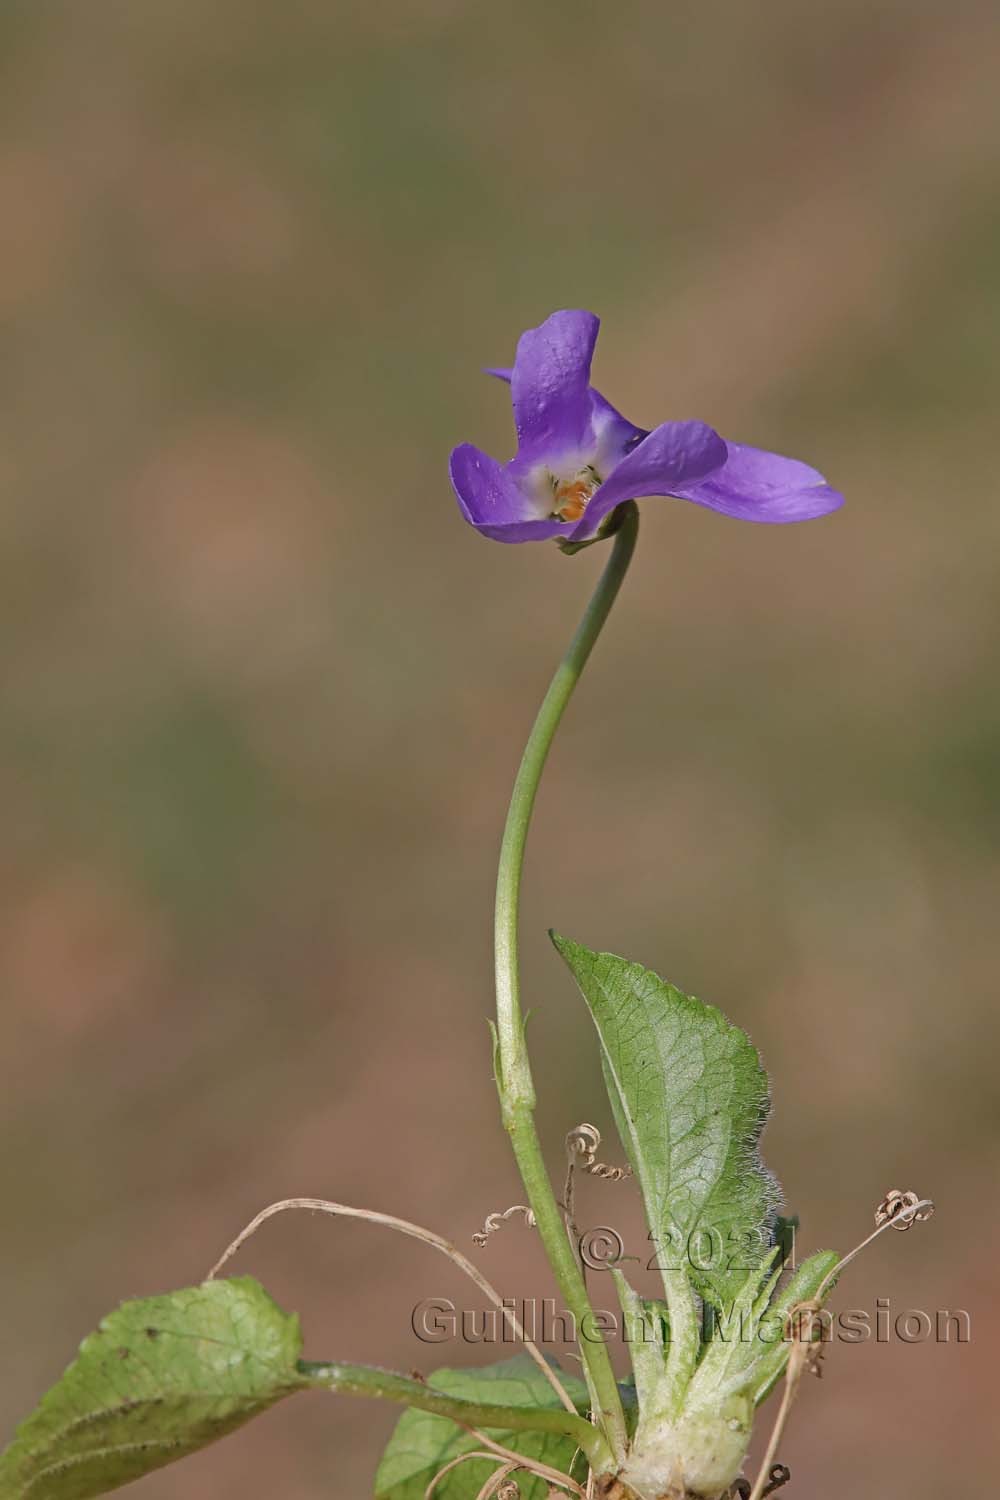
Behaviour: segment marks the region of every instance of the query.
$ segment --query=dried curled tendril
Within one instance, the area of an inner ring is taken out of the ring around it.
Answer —
[[[768,1497],[775,1491],[788,1483],[791,1477],[791,1472],[788,1466],[777,1462],[770,1467],[768,1481],[762,1492],[762,1497]],[[746,1478],[741,1477],[734,1482],[729,1491],[729,1500],[748,1500],[751,1493],[751,1484]]]
[[[895,1188],[888,1192],[875,1211],[875,1224],[880,1229],[889,1222],[895,1230],[905,1231],[911,1228],[914,1223],[923,1222],[930,1218],[934,1211],[934,1204],[929,1200],[920,1200],[914,1191],[902,1192]]]
[[[631,1166],[617,1166],[597,1161],[597,1154],[601,1141],[601,1133],[594,1125],[584,1122],[572,1129],[566,1136],[566,1148],[569,1166],[564,1207],[572,1216],[572,1177],[576,1169],[603,1180],[620,1181],[632,1176]],[[489,1214],[486,1218],[482,1229],[472,1235],[473,1242],[481,1247],[514,1216],[523,1214],[525,1225],[530,1228],[536,1227],[536,1219],[531,1207],[517,1203],[503,1211]]]
[[[600,1179],[612,1181],[620,1181],[632,1176],[632,1169],[629,1165],[615,1166],[597,1161],[597,1152],[601,1143],[601,1132],[591,1124],[583,1122],[566,1134],[566,1149],[572,1163],[581,1170]]]
[[[590,1175],[606,1181],[620,1181],[632,1176],[631,1166],[618,1167],[597,1161],[597,1152],[601,1143],[601,1133],[593,1124],[583,1122],[568,1132],[565,1139],[567,1159],[567,1173],[561,1206],[568,1232],[573,1240],[579,1245],[582,1240],[575,1216],[575,1174],[578,1169]],[[582,1270],[586,1271],[586,1263],[581,1253]]]
[[[517,1214],[523,1214],[526,1226],[530,1228],[536,1227],[536,1218],[531,1208],[526,1205],[514,1205],[504,1211],[489,1214],[485,1220],[483,1230],[477,1232],[472,1235],[473,1242],[481,1247],[485,1245],[492,1234],[498,1231],[508,1219]]]

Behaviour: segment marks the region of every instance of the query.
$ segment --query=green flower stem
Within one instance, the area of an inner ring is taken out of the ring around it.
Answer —
[[[558,725],[617,595],[633,553],[638,529],[638,509],[629,501],[614,540],[612,552],[568,650],[553,677],[530,734],[513,789],[499,860],[495,915],[495,949],[497,1005],[496,1070],[503,1119],[548,1258],[567,1308],[576,1320],[577,1329],[593,1327],[593,1312],[574,1245],[570,1243],[545,1165],[533,1117],[535,1098],[519,998],[518,949],[518,908],[526,839],[540,778]],[[627,1443],[624,1413],[606,1343],[580,1337],[580,1350],[596,1406],[595,1414],[615,1455],[624,1456]]]
[[[468,1428],[553,1433],[568,1436],[585,1452],[591,1465],[600,1473],[610,1467],[610,1456],[603,1438],[597,1429],[582,1416],[576,1416],[558,1407],[546,1408],[537,1406],[515,1407],[474,1402],[450,1396],[423,1382],[371,1366],[337,1363],[319,1363],[300,1361],[297,1370],[313,1385],[343,1394],[386,1399],[448,1418]]]

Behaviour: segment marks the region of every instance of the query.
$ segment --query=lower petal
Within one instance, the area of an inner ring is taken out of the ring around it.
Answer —
[[[843,503],[843,496],[828,485],[820,473],[803,462],[740,444],[727,443],[728,456],[724,465],[701,480],[676,486],[670,493],[729,516],[760,523],[783,524],[816,518],[839,508]]]
[[[701,422],[665,422],[645,436],[616,466],[609,477],[595,492],[587,507],[586,513],[572,534],[571,540],[575,542],[593,537],[602,520],[617,506],[628,500],[651,495],[673,495],[684,492],[678,487],[695,484],[725,464],[727,459],[727,445],[712,428]]]
[[[465,444],[453,450],[450,461],[450,476],[463,516],[481,534],[495,540],[511,543],[540,540],[568,534],[570,529],[565,523],[533,515],[530,503],[500,463],[471,444]]]

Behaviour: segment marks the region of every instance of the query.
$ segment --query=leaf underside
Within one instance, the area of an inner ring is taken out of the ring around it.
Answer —
[[[717,1009],[687,995],[639,965],[607,953],[597,953],[553,934],[553,942],[572,972],[592,1014],[600,1038],[605,1079],[617,1127],[643,1196],[657,1261],[663,1269],[683,1269],[697,1292],[717,1307],[727,1306],[768,1254],[780,1192],[775,1178],[762,1164],[757,1146],[769,1109],[768,1080],[750,1039]]]
[[[20,1426],[0,1459],[0,1500],[89,1500],[208,1445],[296,1390],[307,1388],[311,1381],[296,1368],[302,1344],[298,1318],[283,1313],[252,1277],[218,1281],[121,1305],[82,1343],[78,1357]]]
[[[453,1459],[483,1446],[476,1438],[447,1419],[410,1408],[399,1420],[382,1457],[375,1480],[375,1500],[421,1500],[434,1476]],[[525,1354],[496,1365],[478,1369],[441,1369],[429,1377],[428,1385],[449,1395],[476,1402],[519,1407],[558,1407],[558,1400],[536,1364]],[[488,1429],[488,1435],[506,1447],[567,1474],[577,1459],[577,1475],[587,1467],[571,1438],[553,1434]],[[472,1458],[449,1472],[434,1489],[435,1500],[473,1500],[500,1463]],[[544,1500],[549,1488],[544,1481],[523,1473],[515,1476],[524,1500]],[[561,1371],[560,1376],[568,1394],[582,1412],[587,1410],[588,1397],[583,1380]]]

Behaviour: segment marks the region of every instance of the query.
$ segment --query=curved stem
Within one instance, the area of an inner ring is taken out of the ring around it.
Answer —
[[[595,1406],[595,1414],[617,1456],[624,1455],[627,1440],[623,1409],[608,1351],[595,1326],[593,1311],[574,1248],[570,1243],[545,1165],[533,1117],[535,1098],[520,1006],[518,963],[518,908],[525,847],[538,786],[560,720],[619,591],[634,549],[638,527],[638,509],[632,501],[623,507],[623,517],[608,561],[572,641],[549,686],[525,748],[511,798],[500,854],[495,911],[495,950],[497,1007],[496,1070],[503,1118],[548,1258],[568,1309],[576,1320],[581,1354]]]
[[[453,1245],[441,1236],[421,1226],[394,1216],[322,1199],[301,1197],[278,1201],[261,1210],[244,1228],[222,1254],[208,1273],[206,1280],[211,1281],[269,1218],[290,1210],[304,1210],[375,1223],[416,1239],[438,1250],[445,1255],[471,1279],[500,1312],[516,1339],[521,1341],[566,1410],[575,1414],[577,1409],[555,1372],[532,1340],[528,1339],[511,1305],[511,1299],[504,1299],[471,1261]]]

